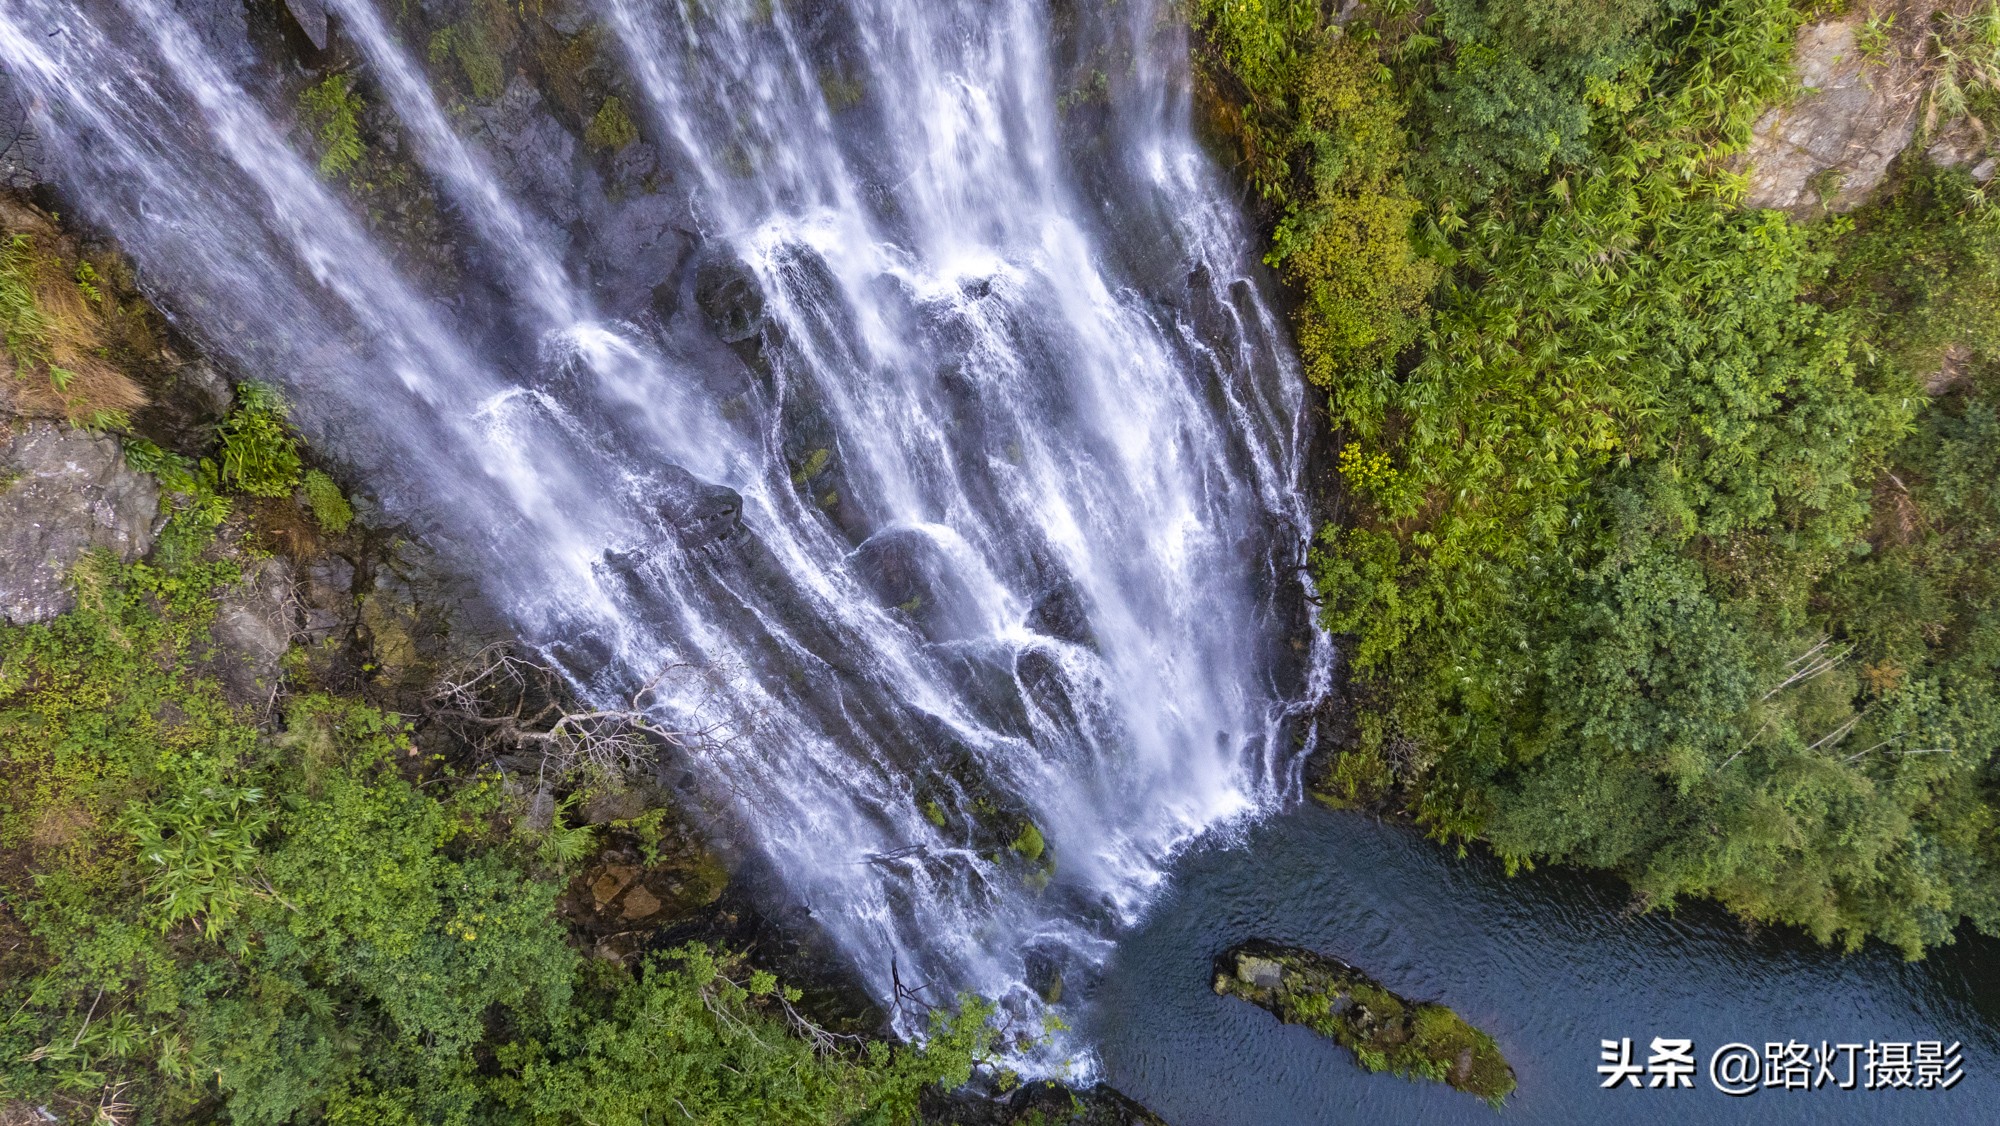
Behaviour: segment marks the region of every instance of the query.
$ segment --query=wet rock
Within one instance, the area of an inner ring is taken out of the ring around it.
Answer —
[[[613,821],[630,820],[641,816],[647,809],[643,795],[631,790],[619,789],[605,791],[593,794],[583,807],[583,819],[586,824],[601,825]]]
[[[1044,592],[1038,599],[1024,622],[1029,629],[1053,638],[1088,647],[1095,647],[1095,639],[1090,626],[1087,602],[1080,588],[1073,582],[1065,579]]]
[[[1163,1119],[1117,1090],[1103,1084],[1078,1090],[1052,1081],[1033,1081],[1003,1093],[978,1086],[983,1080],[975,1080],[975,1085],[953,1093],[927,1092],[921,1106],[921,1121],[927,1126],[1167,1126]]]
[[[359,607],[360,622],[368,632],[368,639],[378,670],[390,679],[401,679],[418,665],[421,659],[417,646],[418,619],[413,605],[393,591],[380,588],[364,596]]]
[[[659,171],[658,151],[647,142],[635,142],[618,150],[612,157],[612,169],[619,182],[629,185],[639,185]]]
[[[47,180],[47,156],[45,148],[27,113],[28,103],[11,72],[0,70],[0,186],[21,191],[33,189]]]
[[[600,909],[609,905],[621,895],[638,877],[639,871],[636,867],[617,865],[604,868],[590,883],[591,895]]]
[[[209,661],[229,701],[241,707],[261,712],[274,697],[282,675],[279,667],[297,628],[297,608],[290,565],[280,557],[261,560],[247,569],[242,580],[221,594],[210,634],[216,648]]]
[[[980,631],[967,613],[973,598],[937,542],[921,528],[891,527],[868,538],[848,557],[851,567],[882,605],[903,612],[933,641],[948,641],[977,635]]]
[[[472,107],[467,114],[473,132],[493,159],[496,172],[519,195],[531,201],[538,212],[565,227],[583,217],[576,190],[577,141],[545,107],[541,93],[522,75],[516,74],[493,105]]]
[[[284,6],[316,50],[325,50],[329,40],[328,14],[325,0],[284,0]]]
[[[128,468],[116,441],[45,422],[25,423],[0,449],[0,615],[17,624],[49,620],[74,606],[74,594],[68,583],[69,571],[88,550],[103,549],[130,563],[151,548],[160,514],[158,488],[152,478]]]
[[[257,74],[259,58],[250,36],[246,4],[241,0],[180,0],[174,6],[176,13],[189,24],[214,56],[224,63],[230,74],[241,79],[250,79],[247,85],[262,86],[264,77]]]
[[[1491,1038],[1442,1005],[1410,1001],[1393,993],[1357,969],[1335,958],[1268,942],[1252,941],[1223,952],[1214,962],[1213,990],[1219,995],[1236,997],[1262,1007],[1286,1023],[1303,1025],[1349,1049],[1371,1070],[1387,1070],[1411,1079],[1437,1079],[1497,1105],[1515,1088],[1515,1076]]]
[[[669,306],[684,259],[689,254],[690,238],[680,229],[685,220],[682,204],[661,194],[633,194],[610,209],[598,225],[597,244],[605,249],[594,264],[594,276],[607,308],[621,315],[632,316],[651,303],[657,308],[661,302],[653,294],[665,290]]]
[[[234,404],[234,391],[228,379],[206,360],[197,359],[183,364],[173,373],[173,389],[208,416],[219,419],[228,415]]]
[[[717,255],[703,262],[697,270],[694,281],[694,300],[712,329],[723,342],[732,344],[748,341],[763,327],[765,318],[765,299],[758,281],[747,265],[732,256]]]
[[[351,563],[338,556],[328,556],[315,561],[305,568],[301,593],[302,631],[308,641],[316,644],[340,637],[351,631],[358,622],[353,591],[355,571]]]
[[[642,885],[631,889],[624,899],[620,914],[621,918],[627,921],[636,921],[652,917],[660,912],[663,906],[662,901]]]
[[[581,33],[592,23],[594,18],[589,5],[578,0],[548,0],[539,9],[543,22],[563,36],[572,37]]]
[[[1072,694],[1069,675],[1062,662],[1048,647],[1023,649],[1016,657],[1014,672],[1023,697],[1037,707],[1058,726],[1072,730],[1080,727],[1080,714]]]
[[[1869,12],[1858,5],[1843,17],[1801,29],[1795,44],[1793,65],[1804,91],[1789,104],[1773,109],[1757,124],[1751,146],[1741,159],[1749,177],[1746,206],[1783,209],[1803,217],[1824,207],[1837,213],[1858,206],[1886,176],[1891,162],[1911,141],[1927,85],[1911,52],[1893,48],[1876,59],[1867,58],[1857,45],[1857,34]]]
[[[742,533],[742,498],[734,489],[704,481],[677,467],[668,466],[663,472],[665,479],[656,511],[677,533],[690,549],[733,541]]]

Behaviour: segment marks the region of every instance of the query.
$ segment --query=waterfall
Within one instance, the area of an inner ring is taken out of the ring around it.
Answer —
[[[884,1002],[901,986],[937,1002],[971,989],[1031,1016],[1052,972],[1083,984],[1187,841],[1297,797],[1299,748],[1328,682],[1329,644],[1308,627],[1299,555],[1310,519],[1298,489],[1310,421],[1281,327],[1254,281],[1253,240],[1191,129],[1184,35],[1163,0],[1085,9],[1066,0],[606,0],[499,9],[525,42],[592,45],[643,141],[595,153],[544,90],[560,75],[520,69],[482,99],[439,84],[451,57],[417,38],[482,0],[329,0],[334,57],[393,123],[394,158],[444,219],[432,246],[409,246],[365,194],[321,177],[292,117],[301,73],[281,55],[276,13],[207,0],[0,0],[0,59],[31,105],[66,203],[116,235],[175,322],[244,374],[283,385],[309,438],[348,468],[388,516],[419,530],[591,700],[623,700],[671,666],[705,670],[699,687],[668,683],[647,697],[667,724],[699,724],[720,695],[741,731],[675,764],[820,923]]]

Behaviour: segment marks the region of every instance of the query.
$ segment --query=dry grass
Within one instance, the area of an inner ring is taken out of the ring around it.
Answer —
[[[0,345],[0,376],[9,381],[14,408],[23,414],[59,418],[100,429],[124,425],[132,412],[147,404],[146,392],[109,360],[114,345],[130,332],[113,287],[46,213],[16,199],[0,196],[0,322],[6,330]]]

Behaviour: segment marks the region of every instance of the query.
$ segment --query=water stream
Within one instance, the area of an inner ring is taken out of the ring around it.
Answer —
[[[360,198],[318,174],[292,107],[305,72],[276,62],[242,6],[221,0],[0,0],[0,59],[30,98],[67,203],[114,234],[177,323],[246,376],[279,383],[315,446],[336,456],[384,515],[417,530],[592,699],[623,701],[672,666],[706,674],[658,683],[644,699],[664,723],[693,729],[726,712],[731,737],[694,747],[685,767],[886,1001],[899,985],[935,1000],[971,988],[1031,1015],[1054,975],[1087,978],[1157,890],[1169,860],[1199,834],[1297,798],[1297,751],[1326,682],[1327,643],[1307,629],[1297,557],[1309,517],[1297,490],[1310,423],[1280,325],[1253,279],[1252,239],[1188,126],[1184,35],[1161,2],[1049,7],[1035,0],[733,0],[555,3],[534,36],[594,34],[647,141],[612,160],[592,156],[525,74],[477,105],[439,89],[440,56],[412,37],[465,4],[330,0],[336,50],[354,62],[360,93],[394,116],[398,158],[442,205],[455,271],[419,270]]]
[[[1913,964],[1879,943],[1847,956],[1784,930],[1755,935],[1712,905],[1688,904],[1675,914],[1631,912],[1629,890],[1614,877],[1553,869],[1509,878],[1490,857],[1458,858],[1409,827],[1306,805],[1261,823],[1244,836],[1215,840],[1183,857],[1153,911],[1118,947],[1085,1029],[1101,1050],[1106,1078],[1177,1126],[1352,1126],[1380,1123],[1561,1126],[1727,1124],[1962,1126],[1991,1122],[2000,1081],[2000,942],[1968,934]],[[1349,959],[1407,997],[1442,1000],[1493,1035],[1517,1072],[1519,1087],[1498,1114],[1461,1091],[1361,1070],[1350,1052],[1210,988],[1213,954],[1252,936],[1273,939]],[[1600,1088],[1600,1041],[1631,1037],[1642,1063],[1655,1036],[1692,1039],[1701,1062],[1727,1043],[1801,1043],[1958,1042],[1965,1077],[1949,1090],[1841,1090],[1845,1054],[1835,1050],[1831,1076],[1815,1089],[1762,1089],[1736,1098],[1719,1091],[1700,1073],[1690,1089]]]

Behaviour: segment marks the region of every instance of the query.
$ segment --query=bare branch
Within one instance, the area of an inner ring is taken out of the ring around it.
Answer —
[[[565,775],[586,766],[614,774],[636,772],[651,765],[662,751],[711,752],[731,748],[752,733],[752,717],[736,706],[725,679],[689,662],[669,662],[644,682],[623,707],[579,707],[558,670],[503,645],[483,650],[458,670],[441,678],[424,709],[430,719],[453,727],[471,743],[493,754],[526,753],[535,756],[541,771]]]

